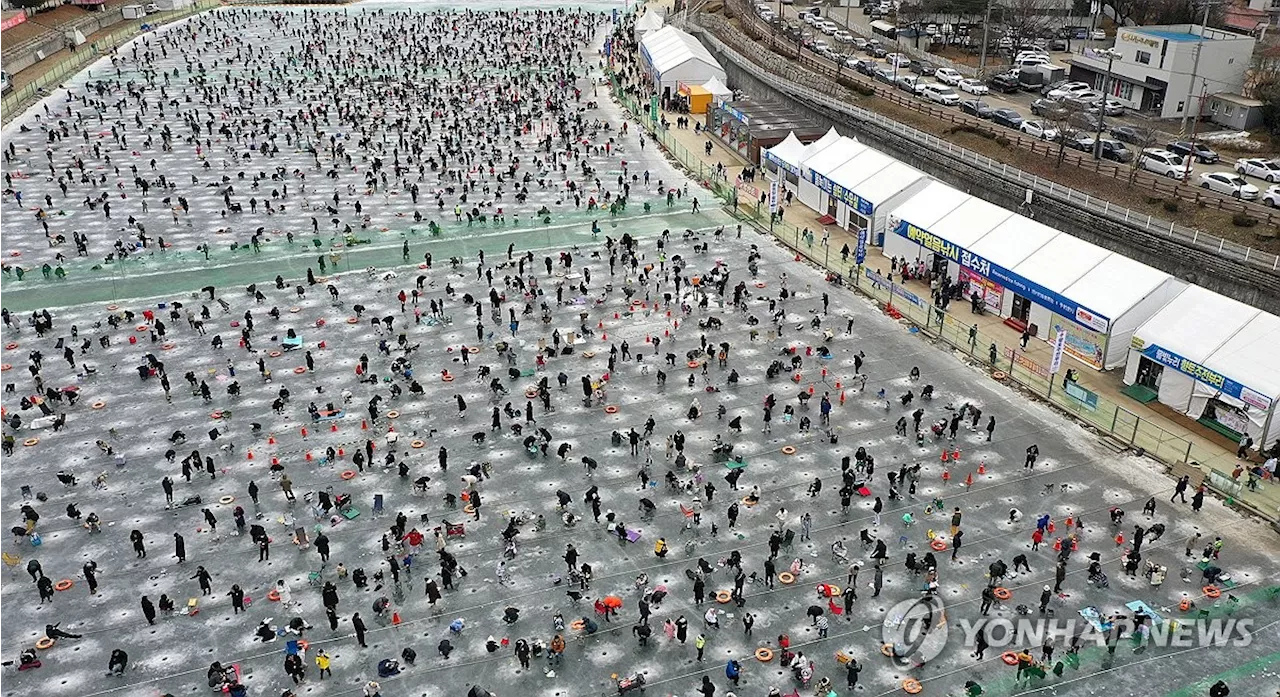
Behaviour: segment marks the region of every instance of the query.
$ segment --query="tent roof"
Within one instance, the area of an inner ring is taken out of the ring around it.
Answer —
[[[867,148],[842,164],[825,176],[834,183],[859,195],[860,184],[894,162],[893,158],[877,150]]]
[[[1053,238],[1011,270],[1025,278],[1032,279],[1044,287],[1060,294],[1113,253],[1067,233]]]
[[[895,161],[866,180],[860,183],[856,192],[860,197],[870,202],[877,207],[881,204],[926,176],[925,174],[901,162]]]
[[[1113,320],[1117,319],[1163,285],[1175,279],[1170,275],[1147,265],[1114,252],[1105,258],[1061,293],[1080,304]],[[1062,264],[1069,263],[1064,256]],[[1059,237],[1071,237],[1064,234]]]
[[[916,225],[938,237],[966,249],[973,250],[974,245],[989,232],[1003,223],[1015,214],[987,201],[971,196],[953,210],[928,228],[916,223]]]
[[[717,75],[702,85],[714,96],[725,95],[732,95],[732,91]]]
[[[698,60],[720,69],[719,63],[701,43],[691,35],[675,27],[667,26],[663,28],[649,33],[641,41],[641,45],[648,54],[651,67],[659,73],[663,73],[692,59]]]
[[[661,28],[665,23],[664,18],[655,11],[650,10],[635,21],[635,30],[655,30]]]
[[[842,137],[822,150],[814,153],[806,160],[800,163],[802,168],[813,170],[822,176],[826,177],[840,166],[866,149],[866,146],[853,139]]]
[[[994,228],[971,246],[965,245],[969,250],[993,263],[1010,270],[1021,263],[1055,237],[1063,234],[1057,230],[1020,215],[1015,214],[1010,216],[1002,223]],[[1028,278],[1038,283],[1038,279]]]
[[[805,150],[802,152],[798,162],[803,162],[807,159],[826,147],[839,140],[841,137],[834,127],[830,127],[823,136],[805,146]],[[856,140],[855,137],[850,139]]]
[[[806,147],[796,136],[794,132],[790,132],[786,138],[781,142],[765,151],[774,158],[793,167],[799,167],[800,157]]]
[[[1147,344],[1155,344],[1203,365],[1207,359],[1261,311],[1198,286],[1189,286],[1175,298],[1136,330],[1135,335]],[[1232,374],[1233,379],[1244,382],[1242,375]]]
[[[680,93],[691,96],[702,96],[711,94],[706,88],[699,85],[682,85],[679,90]]]
[[[1260,312],[1229,339],[1203,363],[1207,367],[1240,382],[1252,390],[1261,392],[1274,401],[1280,397],[1280,363],[1275,360],[1276,347],[1280,345],[1280,318],[1265,312]]]
[[[969,199],[969,195],[942,182],[934,181],[893,211],[891,216],[924,230],[930,230],[933,225]]]

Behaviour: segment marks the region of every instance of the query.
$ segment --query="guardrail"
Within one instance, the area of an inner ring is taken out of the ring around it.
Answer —
[[[705,14],[688,26],[721,52],[738,57],[756,76],[782,91],[876,125],[920,145],[941,152],[1058,201],[1081,207],[1105,218],[1140,229],[1183,245],[1269,272],[1280,271],[1280,256],[1127,208],[1031,174],[873,112],[850,105],[855,93],[843,89],[842,81],[873,92],[875,96],[926,115],[1002,137],[1030,152],[1057,159],[1057,146],[1008,129],[997,130],[988,122],[906,96],[900,91],[869,80],[851,70],[835,70],[806,51],[797,51],[793,43],[777,43],[770,49],[757,43],[744,41],[734,48],[721,39],[737,33],[722,17]],[[1133,173],[1128,166],[1104,163],[1068,150],[1066,161],[1094,172],[1128,183],[1130,176],[1154,194],[1170,196],[1195,205],[1202,205],[1228,212],[1242,212],[1266,225],[1280,225],[1280,212],[1142,172]],[[735,0],[730,0],[726,7],[736,6],[745,31],[759,30],[758,19]],[[776,65],[778,58],[796,59],[811,72]],[[799,81],[826,87],[825,92],[794,83]],[[776,75],[758,67],[775,63]],[[744,57],[742,51],[758,54],[755,59]],[[771,37],[757,34],[756,39]]]
[[[69,76],[128,41],[144,33],[139,22],[130,21],[128,26],[117,30],[105,37],[83,44],[76,52],[71,53],[33,81],[13,90],[0,101],[1,121],[6,124],[21,115],[27,105],[42,95],[45,88],[55,87]],[[199,0],[193,5],[181,9],[148,15],[145,23],[153,27],[172,22],[217,7],[220,3],[216,0]]]

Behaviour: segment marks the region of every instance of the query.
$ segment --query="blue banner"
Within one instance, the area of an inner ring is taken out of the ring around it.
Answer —
[[[809,180],[821,190],[855,210],[861,215],[868,216],[873,215],[874,207],[872,203],[860,197],[855,193],[846,188],[832,182],[824,176],[809,170]]]
[[[1142,350],[1143,355],[1160,364],[1174,369],[1226,395],[1263,410],[1269,409],[1271,405],[1271,398],[1247,387],[1219,373],[1157,345],[1152,344],[1145,346]],[[1139,344],[1143,341],[1135,337],[1134,342]]]
[[[855,258],[856,264],[861,265],[865,262],[867,248],[868,232],[866,228],[860,228],[858,232],[857,243],[855,251]]]
[[[928,232],[904,220],[900,220],[894,228],[895,233],[982,276],[986,277],[1015,292],[1084,327],[1101,332],[1108,332],[1110,319],[1086,308],[1063,296],[963,248]]]
[[[781,169],[796,175],[799,176],[800,172],[798,167],[785,162],[771,153],[768,149],[763,152],[765,160],[774,164]]]

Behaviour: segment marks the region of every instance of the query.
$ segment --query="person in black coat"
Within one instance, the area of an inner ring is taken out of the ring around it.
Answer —
[[[180,564],[186,560],[185,541],[182,535],[175,531],[173,534],[175,549],[174,555]]]
[[[149,625],[155,625],[156,609],[150,598],[144,595],[141,599],[141,607],[145,618]]]
[[[128,664],[128,654],[124,651],[120,649],[114,649],[110,656],[107,676],[115,675],[119,676],[123,674]]]
[[[368,648],[365,639],[366,631],[366,627],[358,612],[352,615],[352,623],[357,639],[359,645],[363,648]]]
[[[246,610],[244,603],[244,599],[245,595],[243,590],[238,584],[234,584],[228,594],[231,599],[233,610],[233,614],[237,614],[242,611]]]

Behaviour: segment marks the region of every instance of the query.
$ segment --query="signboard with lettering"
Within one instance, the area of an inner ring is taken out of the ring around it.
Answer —
[[[1065,347],[1066,333],[1060,325],[1054,328],[1057,333],[1055,338],[1053,351],[1049,370],[1050,374],[1055,374],[1060,370]]]
[[[1087,389],[1082,387],[1074,381],[1068,381],[1065,386],[1065,390],[1066,394],[1080,402],[1087,409],[1091,411],[1096,411],[1098,403],[1098,398],[1097,394]]]
[[[925,303],[921,298],[902,286],[895,283],[869,268],[863,272],[873,285],[890,289],[893,296],[904,299],[919,307],[926,307]]]
[[[1109,328],[1109,318],[1086,308],[1063,296],[965,249],[916,226],[905,220],[899,220],[893,228],[896,234],[920,245],[926,249],[994,281],[1006,288],[1041,305],[1065,318],[1090,329],[1105,333]]]
[[[779,182],[775,180],[770,182],[768,201],[769,209],[770,213],[776,213],[779,205]]]
[[[1226,395],[1259,409],[1266,410],[1271,407],[1271,398],[1247,387],[1209,368],[1154,344],[1147,344],[1135,336],[1134,344],[1146,346],[1142,350],[1142,354],[1153,361],[1174,369]]]
[[[866,257],[868,237],[868,232],[866,228],[860,228],[858,232],[857,243],[855,251],[855,261],[858,266],[864,264]]]
[[[1050,379],[1051,375],[1047,369],[1026,356],[1025,353],[1020,353],[1009,347],[1005,347],[1003,353],[1005,358],[1026,369],[1033,374],[1045,379]]]
[[[999,316],[1002,309],[1004,288],[993,281],[970,270],[962,267],[959,273],[959,281],[967,286],[966,291],[966,299],[970,299],[975,292],[988,310]]]
[[[870,201],[863,199],[848,189],[832,182],[822,175],[810,169],[808,178],[816,187],[864,216],[871,216],[874,211],[874,206]]]
[[[764,150],[763,153],[764,158],[767,162],[772,163],[779,168],[798,176],[800,172],[799,168],[791,164],[784,161],[776,156],[768,150]]]

